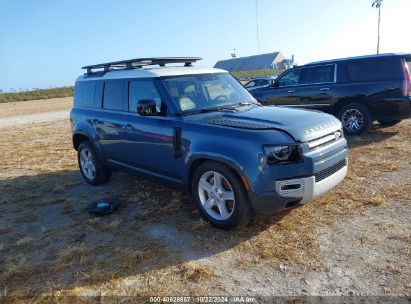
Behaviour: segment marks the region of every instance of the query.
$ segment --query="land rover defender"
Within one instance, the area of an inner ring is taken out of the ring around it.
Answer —
[[[78,78],[75,85],[74,104],[70,117],[72,126],[74,148],[77,152],[80,171],[86,181],[92,185],[103,184],[110,179],[112,171],[120,170],[145,176],[191,194],[202,216],[213,225],[223,229],[231,229],[247,223],[252,213],[267,214],[304,204],[325,193],[338,184],[347,173],[347,143],[343,135],[341,122],[331,115],[310,110],[261,106],[237,80],[224,70],[196,67],[192,64],[201,58],[194,57],[143,58],[86,66],[86,73]]]

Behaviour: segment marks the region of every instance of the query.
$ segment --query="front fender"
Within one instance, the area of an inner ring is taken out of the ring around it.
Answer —
[[[215,161],[224,164],[229,167],[233,169],[241,178],[245,177],[247,181],[247,179],[244,167],[237,161],[225,155],[220,154],[216,153],[204,152],[199,152],[192,155],[186,157],[185,161],[186,165],[186,174],[184,174],[184,184],[187,192],[191,192],[191,179],[193,175],[194,171],[194,167],[196,167],[199,161],[203,162],[204,161]],[[247,183],[250,188],[250,183],[247,182]]]

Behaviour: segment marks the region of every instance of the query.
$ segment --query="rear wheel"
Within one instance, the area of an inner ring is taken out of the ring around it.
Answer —
[[[388,127],[393,126],[401,122],[403,120],[389,120],[391,121],[383,120],[378,120],[379,123],[384,127]]]
[[[357,103],[351,103],[342,107],[338,113],[338,117],[341,121],[343,126],[344,133],[350,135],[358,135],[362,134],[370,129],[372,125],[372,121],[371,116],[368,110],[364,105]]]
[[[111,177],[111,171],[103,166],[99,160],[92,146],[89,141],[83,141],[78,148],[78,160],[80,171],[82,175],[86,182],[92,185],[99,185],[104,183],[108,181]]]
[[[216,162],[206,162],[198,168],[193,177],[192,182],[192,191],[197,207],[204,218],[213,225],[221,229],[230,230],[248,223],[251,215],[251,209],[244,186],[240,180],[228,167]]]

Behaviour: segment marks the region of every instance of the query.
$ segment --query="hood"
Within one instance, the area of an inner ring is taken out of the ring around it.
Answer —
[[[198,122],[236,128],[260,130],[267,130],[271,129],[285,131],[297,141],[302,142],[309,141],[324,136],[342,128],[340,121],[333,116],[322,112],[310,110],[289,108],[285,107],[264,106],[262,107],[255,107],[235,112],[231,112],[221,113],[204,118]]]

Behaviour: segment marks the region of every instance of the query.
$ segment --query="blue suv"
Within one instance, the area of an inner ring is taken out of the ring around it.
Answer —
[[[145,176],[191,194],[202,216],[213,225],[223,229],[231,229],[246,224],[253,213],[268,214],[306,203],[330,190],[345,177],[347,170],[347,143],[344,138],[340,121],[329,114],[309,110],[261,106],[237,80],[224,70],[194,67],[192,63],[202,58],[170,57],[164,58],[143,58],[86,66],[87,72],[78,78],[75,86],[74,105],[70,116],[72,127],[74,147],[77,151],[80,170],[86,182],[92,185],[103,184],[110,179],[112,171],[118,170]]]

